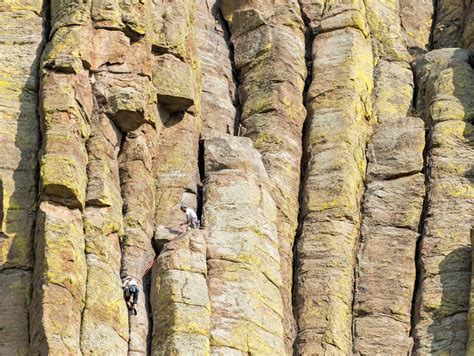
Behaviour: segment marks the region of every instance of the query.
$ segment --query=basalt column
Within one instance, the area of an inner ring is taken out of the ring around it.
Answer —
[[[200,120],[200,67],[195,38],[195,27],[196,5],[194,1],[186,0],[177,1],[155,1],[152,5],[154,20],[152,26],[153,32],[150,38],[153,52],[153,83],[157,90],[158,105],[162,129],[158,138],[152,168],[156,192],[155,233],[155,241],[159,230],[168,228],[172,230],[185,220],[185,215],[179,210],[181,204],[186,204],[196,210],[198,190],[200,182],[198,163],[199,140],[201,124]],[[191,238],[190,245],[172,244],[163,248],[164,256],[159,256],[152,269],[151,288],[152,293],[151,306],[154,320],[153,331],[152,354],[159,355],[171,352],[191,352],[195,354],[205,354],[209,349],[209,307],[207,297],[207,288],[204,281],[205,268],[202,267],[202,260],[205,256],[205,246],[201,246],[199,251],[194,251],[192,245],[197,242]],[[184,286],[192,281],[196,283],[196,293],[192,294]],[[180,262],[174,260],[182,254],[187,256]],[[203,236],[196,236],[198,240],[203,240]]]
[[[94,27],[91,58],[91,81],[94,97],[94,114],[91,126],[91,134],[87,146],[89,155],[87,199],[84,214],[84,224],[86,236],[86,257],[88,268],[86,303],[83,315],[81,335],[81,349],[84,354],[111,352],[124,355],[130,347],[131,352],[146,352],[146,337],[148,330],[148,320],[145,305],[145,289],[141,280],[143,272],[154,256],[150,242],[153,229],[153,181],[148,179],[151,163],[148,140],[145,147],[133,144],[135,136],[146,136],[143,132],[152,134],[157,120],[156,93],[151,83],[151,46],[147,45],[143,35],[146,23],[144,19],[137,16],[138,4],[131,8],[125,4],[94,2],[91,11]],[[141,292],[138,306],[139,314],[130,318],[130,325],[123,297],[120,273],[132,275],[138,282]],[[148,164],[148,171],[142,167]]]
[[[152,168],[153,147],[150,143],[155,140],[155,133],[153,128],[147,125],[143,125],[139,129],[127,133],[119,158],[121,187],[124,206],[124,235],[122,243],[122,276],[128,275],[133,277],[138,281],[140,290],[137,316],[130,316],[130,328],[129,355],[147,354],[148,343],[151,342],[149,312],[146,297],[148,293],[144,274],[151,264],[155,255],[151,242],[153,237],[155,204],[154,183]]]
[[[423,54],[428,50],[430,45],[431,35],[434,13],[434,2],[431,0],[399,0],[400,12],[400,18],[402,29],[404,33],[407,47],[410,54],[414,55]]]
[[[120,281],[116,270],[112,267],[108,278],[111,290],[109,306],[117,312],[108,314],[109,324],[116,325],[117,336],[124,338],[129,334],[128,347],[129,355],[146,354],[149,343],[150,320],[147,305],[148,286],[143,275],[145,271],[152,262],[155,254],[151,244],[154,228],[155,197],[152,165],[158,133],[161,127],[158,114],[156,90],[152,83],[151,58],[151,46],[147,38],[149,8],[148,2],[140,3],[136,2],[128,5],[123,4],[119,7],[107,7],[111,12],[100,12],[99,3],[93,10],[95,26],[102,27],[95,32],[94,42],[94,54],[92,68],[94,75],[91,79],[94,87],[97,120],[102,121],[107,117],[110,122],[106,121],[108,126],[102,128],[107,136],[108,151],[114,158],[108,162],[104,157],[98,157],[92,151],[90,168],[91,172],[100,163],[104,169],[100,178],[94,179],[88,193],[92,193],[90,205],[108,206],[112,208],[105,217],[105,225],[93,227],[102,230],[103,245],[97,240],[95,248],[102,248],[102,259],[108,259],[108,265],[116,263],[117,256],[113,247],[116,243],[117,233],[121,236],[121,260],[120,277],[131,276],[137,280],[140,291],[136,316],[129,315],[128,332],[124,332],[124,315],[123,294],[120,290]],[[90,317],[101,315],[105,317],[105,313],[91,312]],[[122,214],[122,222],[115,214],[119,208]],[[118,183],[120,187],[120,195],[116,196]],[[115,347],[123,342],[117,340]],[[111,32],[108,27],[117,28]],[[90,333],[98,333],[91,328]],[[122,294],[122,301],[118,300]]]
[[[353,351],[356,355],[379,354],[390,354],[405,355],[411,352],[413,342],[410,336],[411,322],[411,308],[416,276],[415,257],[419,223],[422,211],[424,191],[423,152],[425,141],[424,123],[422,119],[408,116],[411,107],[414,89],[413,76],[410,66],[410,56],[407,50],[399,19],[400,10],[398,0],[389,4],[366,0],[368,22],[372,35],[374,48],[378,58],[374,74],[375,87],[374,94],[374,114],[377,120],[368,150],[367,180],[363,206],[363,219],[356,282],[356,292],[354,302]]]
[[[108,117],[102,114],[92,116],[91,135],[87,144],[89,154],[87,200],[83,218],[86,244],[86,260],[88,268],[86,296],[86,302],[82,317],[81,338],[81,349],[83,354],[92,354],[96,352],[113,352],[119,354],[125,354],[128,349],[128,323],[126,307],[123,301],[123,295],[120,278],[121,251],[119,235],[122,231],[123,226],[122,215],[122,204],[117,156],[121,139],[121,134]]]
[[[9,2],[0,3],[0,158],[0,283],[3,291],[0,306],[0,355],[28,355],[28,307],[31,297],[31,277],[33,265],[33,240],[36,206],[38,171],[37,154],[40,144],[38,109],[39,61],[44,44],[45,28],[43,1],[24,1],[20,4]]]
[[[302,192],[301,225],[296,251],[294,307],[298,325],[298,334],[294,350],[299,354],[321,354],[346,355],[351,353],[351,335],[354,271],[356,264],[356,251],[361,221],[360,209],[366,166],[365,150],[371,127],[371,97],[373,86],[373,58],[364,5],[361,1],[338,1],[325,7],[323,13],[308,12],[308,2],[303,2],[307,22],[314,30],[319,32],[312,42],[312,80],[306,99],[308,114],[304,145],[305,167]]]
[[[243,134],[251,138],[260,152],[271,183],[271,191],[278,208],[278,233],[280,244],[279,249],[283,282],[281,290],[284,306],[284,320],[286,352],[291,355],[295,333],[291,294],[292,286],[292,278],[293,244],[296,231],[299,205],[298,200],[300,173],[300,163],[302,152],[302,128],[306,115],[306,111],[303,105],[303,93],[306,75],[304,35],[304,26],[301,16],[299,6],[296,1],[282,2],[276,1],[271,5],[257,5],[257,2],[246,2],[222,1],[221,6],[223,14],[230,26],[234,48],[234,59],[240,83],[239,94],[242,110],[241,123],[243,127]]]
[[[184,355],[207,356],[210,352],[210,343],[209,339],[210,327],[210,306],[206,278],[207,274],[206,253],[206,233],[202,230],[192,230],[166,244],[160,253],[153,270],[152,280],[154,281],[151,293],[151,299],[154,303],[153,314],[154,327],[152,349],[152,355],[166,355],[173,354]]]
[[[474,110],[474,70],[468,62],[469,54],[466,50],[449,48],[430,52],[416,62],[416,71],[419,89],[418,96],[418,109],[423,113],[429,132],[428,136],[426,217],[424,221],[419,259],[420,283],[416,297],[414,324],[415,354],[419,355],[435,353],[462,354],[466,353],[467,332],[466,328],[471,270],[471,247],[470,230],[474,223],[474,190],[472,164],[474,160],[473,138],[474,130],[472,122]]]
[[[196,41],[201,64],[202,81],[201,112],[203,125],[202,130],[202,135],[206,136],[214,134],[234,134],[236,124],[235,120],[238,113],[235,106],[236,100],[236,86],[234,81],[230,50],[224,20],[221,15],[219,5],[217,0],[203,0],[196,2]]]
[[[283,319],[283,305],[280,291],[282,280],[280,270],[279,241],[277,235],[277,209],[269,190],[268,177],[260,156],[249,138],[241,138],[226,136],[204,141],[205,158],[204,213],[206,227],[208,231],[207,246],[207,281],[212,314],[210,334],[211,355],[285,355],[285,349]]]
[[[85,297],[87,268],[84,251],[85,247],[84,230],[82,215],[86,199],[87,174],[86,170],[88,159],[86,143],[89,136],[93,107],[92,92],[89,80],[91,31],[90,2],[77,2],[65,8],[62,1],[51,1],[51,28],[50,41],[43,55],[41,78],[41,105],[40,110],[43,141],[40,156],[40,205],[36,223],[35,246],[34,289],[30,322],[30,354],[80,354],[80,335],[81,319]]]
[[[152,8],[155,20],[151,39],[154,56],[153,77],[153,82],[157,90],[160,117],[163,128],[158,140],[157,154],[153,167],[156,189],[156,224],[174,227],[185,219],[179,208],[180,204],[186,204],[196,209],[197,201],[197,192],[199,181],[199,172],[197,163],[198,153],[198,143],[201,125],[200,120],[200,72],[195,40],[194,20],[195,12],[195,1],[185,0],[171,2],[163,1],[154,2]]]

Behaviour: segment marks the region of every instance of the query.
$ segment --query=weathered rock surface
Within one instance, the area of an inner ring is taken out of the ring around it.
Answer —
[[[416,296],[414,337],[416,354],[442,353],[461,354],[466,353],[467,333],[466,323],[469,300],[469,288],[471,268],[471,250],[470,231],[474,221],[472,164],[474,160],[472,119],[474,110],[474,71],[468,63],[468,52],[461,49],[444,49],[430,52],[419,60],[416,65],[416,71],[419,84],[419,103],[429,128],[428,155],[428,171],[427,210],[422,233],[420,261],[420,285]]]
[[[312,46],[312,80],[306,100],[306,106],[308,110],[307,129],[305,140],[305,172],[303,182],[301,225],[297,246],[294,306],[298,324],[298,337],[296,343],[296,353],[301,354],[349,354],[351,349],[351,334],[354,269],[356,265],[356,249],[361,220],[360,215],[360,204],[365,173],[365,148],[370,130],[371,118],[371,97],[373,86],[373,55],[364,18],[365,9],[361,1],[356,3],[335,5],[322,19],[320,25],[325,31],[314,38]]]
[[[206,254],[206,238],[204,230],[191,230],[167,243],[161,252],[153,268],[151,296],[154,322],[152,351],[151,355],[168,355],[172,354],[185,355],[209,355],[210,349],[209,337],[210,333],[210,316],[211,312],[206,277],[207,273]]]
[[[126,354],[128,347],[128,326],[127,311],[123,301],[123,295],[120,278],[121,252],[119,235],[123,230],[122,211],[122,201],[120,190],[119,170],[117,158],[121,136],[118,130],[104,114],[93,118],[91,126],[91,135],[87,145],[89,157],[87,197],[86,206],[83,216],[85,236],[85,249],[88,272],[87,277],[87,283],[86,302],[82,317],[81,334],[81,350],[83,354],[107,353]]]
[[[154,180],[152,170],[152,155],[150,148],[150,141],[146,134],[146,130],[153,130],[146,126],[138,130],[127,134],[119,157],[120,177],[123,202],[123,218],[124,228],[122,246],[121,277],[131,276],[137,280],[140,292],[137,309],[138,315],[129,317],[130,328],[129,355],[146,354],[149,341],[148,337],[149,333],[150,323],[148,316],[148,302],[146,298],[146,283],[144,273],[152,263],[155,255],[151,242],[154,230],[153,222],[155,207]]]
[[[409,52],[414,55],[424,53],[429,49],[431,32],[434,14],[434,8],[433,1],[429,0],[399,0],[401,25],[404,32],[407,45]]]
[[[272,194],[278,209],[278,229],[281,270],[283,281],[281,292],[284,304],[285,322],[285,340],[288,355],[291,351],[295,330],[291,303],[292,278],[292,252],[294,239],[297,227],[300,166],[302,151],[302,128],[306,113],[303,103],[303,92],[306,74],[304,36],[304,28],[298,3],[294,1],[276,3],[271,5],[263,6],[257,2],[233,4],[229,1],[223,1],[221,5],[225,18],[229,21],[234,47],[234,57],[240,83],[239,94],[242,111],[241,123],[246,136],[250,137],[261,154],[272,185]]]
[[[268,188],[268,177],[258,151],[254,148],[251,139],[228,137],[205,140],[205,167],[206,183],[204,187],[204,211],[205,223],[209,234],[207,241],[207,265],[208,271],[207,282],[212,313],[210,336],[211,353],[215,355],[238,354],[266,354],[280,355],[285,354],[285,346],[283,322],[283,303],[279,289],[282,283],[280,268],[279,244],[276,227],[277,219],[277,210]]]
[[[466,2],[463,0],[440,0],[436,2],[436,20],[433,32],[433,47],[436,48],[461,47],[462,42],[464,18],[466,11]]]
[[[473,225],[474,2],[470,0],[289,0],[49,0],[0,0],[0,285],[4,287],[0,309],[0,355],[64,355],[286,355],[473,354],[472,238],[468,237]],[[139,283],[138,315],[127,311],[120,279],[131,274]],[[183,203],[195,209],[205,228],[180,235],[185,216],[178,208]]]
[[[31,297],[31,271],[34,263],[33,256],[33,242],[37,192],[38,168],[37,155],[40,144],[38,109],[39,63],[45,40],[45,22],[42,1],[0,4],[0,164],[0,283],[4,291],[0,311],[0,354],[10,354],[27,355],[29,350],[28,311]]]
[[[231,60],[232,53],[227,38],[229,35],[226,29],[224,20],[220,14],[219,3],[217,0],[205,0],[197,2],[196,17],[196,41],[201,62],[202,83],[201,110],[203,126],[202,133],[204,136],[211,135],[215,133],[224,133],[233,134],[235,130],[237,114],[235,105],[237,100],[236,95],[236,87],[234,80],[233,66]]]
[[[38,212],[35,240],[35,262],[33,288],[33,297],[30,311],[35,317],[30,318],[30,334],[31,340],[30,353],[45,354],[80,354],[80,337],[81,315],[84,305],[86,288],[87,268],[84,252],[85,247],[84,230],[81,213],[77,208],[72,210],[65,206],[45,201],[41,203]]]
[[[0,337],[0,350],[1,354],[10,355],[18,354],[19,355],[28,355],[29,345],[28,314],[30,302],[32,276],[30,271],[24,271],[20,269],[5,270],[0,273],[0,280],[4,293],[4,297],[0,309],[0,328],[1,332]]]
[[[464,20],[463,37],[463,47],[466,48],[470,49],[472,51],[474,48],[474,2],[470,1],[470,6],[467,1],[466,4],[466,11]]]
[[[425,136],[423,119],[408,116],[413,97],[413,76],[408,63],[410,59],[402,29],[397,19],[400,9],[397,1],[383,5],[376,1],[367,1],[368,24],[372,35],[374,48],[378,58],[374,73],[375,86],[373,100],[375,116],[377,120],[367,154],[367,181],[363,203],[363,219],[360,237],[353,316],[353,352],[358,355],[375,354],[410,354],[414,342],[410,336],[412,301],[416,277],[415,254],[425,189],[422,171]]]

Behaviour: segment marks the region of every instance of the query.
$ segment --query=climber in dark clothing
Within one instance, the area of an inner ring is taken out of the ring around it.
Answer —
[[[129,276],[127,276],[123,281],[124,296],[127,304],[128,309],[131,310],[134,315],[137,315],[136,304],[137,306],[139,290],[138,285],[135,279]]]

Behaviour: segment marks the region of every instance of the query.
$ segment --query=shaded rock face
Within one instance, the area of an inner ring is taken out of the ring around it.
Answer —
[[[3,292],[0,308],[0,355],[449,355],[474,354],[474,298],[472,252],[474,198],[474,1],[465,0],[298,0],[138,0],[6,1],[0,3],[0,279]],[[128,275],[138,282],[137,316],[126,307],[121,280]],[[196,210],[202,228],[186,230],[181,204]]]

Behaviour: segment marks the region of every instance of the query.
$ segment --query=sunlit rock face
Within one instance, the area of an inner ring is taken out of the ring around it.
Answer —
[[[442,355],[474,354],[474,297],[471,243],[474,219],[474,2],[467,0],[298,0],[49,0],[5,0],[0,3],[0,284],[4,290],[0,309],[0,355]],[[127,275],[136,279],[139,291],[136,315],[125,304],[122,281]],[[182,204],[196,211],[200,229],[187,229]]]

